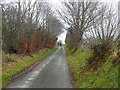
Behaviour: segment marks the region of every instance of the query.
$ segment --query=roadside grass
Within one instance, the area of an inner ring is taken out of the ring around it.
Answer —
[[[93,54],[90,50],[86,51],[79,50],[72,55],[71,56],[70,51],[67,47],[66,49],[67,53],[67,58],[68,64],[72,73],[73,73],[73,77],[75,80],[76,86],[74,87],[81,88],[118,88],[118,81],[119,83],[118,76],[118,70],[119,66],[113,66],[112,62],[114,58],[114,56],[112,55],[108,57],[106,62],[101,66],[103,67],[101,67],[95,71],[84,70],[84,68],[87,62],[88,58],[92,56]]]
[[[28,68],[32,65],[37,64],[38,61],[42,60],[47,57],[56,50],[57,50],[58,47],[56,47],[50,50],[48,49],[44,49],[32,55],[35,57],[25,56],[23,58],[23,56],[15,54],[11,54],[3,55],[2,70],[2,87],[4,87],[10,83],[11,82],[11,78],[14,77],[14,76],[19,74],[23,71]]]

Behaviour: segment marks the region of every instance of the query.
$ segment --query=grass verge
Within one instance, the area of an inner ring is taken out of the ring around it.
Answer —
[[[93,53],[90,51],[83,51],[79,50],[75,53],[72,55],[71,56],[70,52],[68,48],[66,48],[67,54],[67,58],[68,64],[72,73],[73,73],[73,77],[75,80],[76,86],[74,87],[81,88],[118,88],[118,70],[119,66],[114,66],[112,63],[112,62],[114,58],[114,56],[110,56],[108,57],[106,62],[101,66],[103,67],[101,67],[95,71],[84,70],[84,68],[86,64],[89,57],[92,57]]]
[[[23,57],[19,55],[11,54],[5,55],[3,56],[2,69],[2,87],[4,87],[10,83],[11,82],[11,78],[15,76],[16,75],[20,74],[22,72],[26,69],[30,67],[32,65],[37,64],[38,61],[42,60],[47,57],[56,50],[57,50],[57,47],[54,48],[50,50],[46,49],[44,49],[42,50],[37,53],[36,53],[33,55],[34,57],[27,56]]]

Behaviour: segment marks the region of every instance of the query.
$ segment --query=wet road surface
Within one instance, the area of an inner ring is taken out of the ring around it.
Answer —
[[[44,60],[39,63],[32,71],[28,73],[23,75],[10,84],[5,88],[71,88],[72,86],[70,80],[70,79],[67,63],[65,53],[65,51],[63,47],[60,47],[59,49],[54,52],[54,53]]]

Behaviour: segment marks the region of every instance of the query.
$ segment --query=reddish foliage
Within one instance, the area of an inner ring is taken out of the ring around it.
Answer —
[[[41,38],[40,39],[40,34],[41,32],[40,31],[36,31],[35,35],[33,35],[33,38],[31,40],[27,39],[24,37],[21,38],[19,42],[19,53],[23,54],[24,55],[28,54],[27,53],[27,49],[29,52],[31,56],[32,54],[33,53],[39,50],[40,47],[45,48],[53,48],[55,45],[55,37],[49,37],[49,39],[45,38],[44,39],[44,40],[40,42]],[[27,42],[30,41],[29,43]]]
[[[47,41],[46,39],[46,47],[49,48],[53,48],[55,45],[55,41],[54,37],[50,37]]]
[[[39,51],[38,50],[40,46],[40,31],[37,31],[35,35],[34,41],[34,45],[35,51]]]
[[[41,46],[43,49],[45,46],[45,41],[42,41]]]
[[[31,55],[34,51],[34,48],[33,43],[30,43],[29,48],[30,53]]]
[[[22,53],[24,56],[26,54],[28,47],[28,40],[26,38],[22,37],[19,42],[19,53]]]
[[[29,48],[30,49],[30,53],[32,53],[38,51],[40,46],[40,31],[37,31],[35,34],[35,36],[31,41]]]

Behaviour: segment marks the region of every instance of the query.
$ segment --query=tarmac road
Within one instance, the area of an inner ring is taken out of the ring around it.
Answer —
[[[71,82],[70,81],[70,77],[67,64],[66,58],[65,51],[63,47],[61,47],[57,50],[47,58],[41,61],[32,71],[28,73],[23,75],[17,79],[13,82],[9,84],[6,88],[72,88]]]

